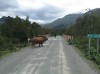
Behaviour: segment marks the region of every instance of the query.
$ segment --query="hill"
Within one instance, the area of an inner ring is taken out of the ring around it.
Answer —
[[[95,8],[97,9],[93,9],[87,12],[81,17],[77,19],[76,23],[69,28],[68,32],[70,31],[72,33],[68,33],[73,35],[75,34],[75,36],[86,36],[88,34],[100,34],[100,8]],[[67,32],[66,31],[66,33],[67,33]]]
[[[83,14],[78,13],[80,14],[76,13],[78,14],[73,13],[75,14],[69,14],[65,16],[62,18],[57,19],[54,21],[50,23],[43,25],[47,28],[58,28],[56,27],[60,28],[63,27],[68,26],[75,23],[77,19],[77,18],[81,17]]]

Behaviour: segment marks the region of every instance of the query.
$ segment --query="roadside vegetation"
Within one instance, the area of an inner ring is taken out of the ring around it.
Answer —
[[[95,63],[96,63],[99,69],[100,69],[100,40],[99,43],[99,50],[97,55],[97,38],[92,38],[91,40],[90,55],[89,52],[89,46],[88,42],[89,38],[88,39],[87,34],[100,34],[100,15],[96,14],[87,14],[87,12],[84,16],[77,19],[76,24],[73,25],[68,28],[66,28],[66,32],[65,33],[74,37],[73,40],[71,40],[67,41],[71,44],[74,44],[78,49],[79,47],[79,49],[87,59],[91,60]]]
[[[6,16],[5,22],[1,23],[0,26],[0,57],[6,54],[20,50],[21,47],[24,47],[28,45],[28,38],[30,38],[37,35],[45,34],[46,30],[46,29],[40,27],[42,26],[38,25],[40,24],[35,22],[31,23],[29,20],[29,19],[28,15],[25,20],[20,18],[21,17],[17,16],[14,18],[13,18],[9,16],[7,18]]]
[[[88,43],[88,38],[86,37],[77,37],[72,40],[69,40],[68,43],[72,44],[76,47],[81,51],[83,56],[92,61],[96,64],[97,64],[97,65],[100,70],[100,49],[98,54],[97,54],[96,41],[96,39],[92,39],[91,42],[91,48],[89,49]],[[89,51],[89,50],[90,50],[90,54]]]

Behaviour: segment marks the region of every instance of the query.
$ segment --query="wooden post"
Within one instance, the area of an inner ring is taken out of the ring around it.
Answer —
[[[88,53],[90,56],[90,52],[91,44],[91,38],[89,38],[89,49]]]

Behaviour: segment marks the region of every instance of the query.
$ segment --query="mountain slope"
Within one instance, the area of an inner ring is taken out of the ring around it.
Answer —
[[[67,15],[62,18],[60,18],[50,23],[46,24],[45,23],[45,27],[49,28],[53,28],[59,26],[60,26],[64,27],[75,23],[77,19],[78,18],[82,16],[84,14],[71,14]]]
[[[79,19],[75,22],[77,23],[75,24],[70,27],[69,28],[68,33],[69,31],[69,34],[76,36],[86,36],[88,34],[100,34],[100,8],[96,8],[98,9],[93,9],[87,12],[82,16],[84,17],[78,18]]]
[[[0,19],[0,24],[2,24],[6,22],[7,18],[14,19],[14,18],[9,16],[5,17],[7,16],[2,16]]]
[[[4,16],[0,18],[0,24],[6,23],[5,22],[7,18],[7,17]]]

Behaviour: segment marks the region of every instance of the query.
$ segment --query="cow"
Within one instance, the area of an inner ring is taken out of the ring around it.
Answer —
[[[44,41],[48,40],[49,39],[45,36],[47,35],[39,35],[36,37],[43,37]]]
[[[49,40],[45,37],[47,36],[36,36],[38,37],[34,37],[31,39],[32,47],[34,46],[32,45],[36,46],[34,45],[39,44],[39,47],[44,45],[42,44],[47,40]]]

